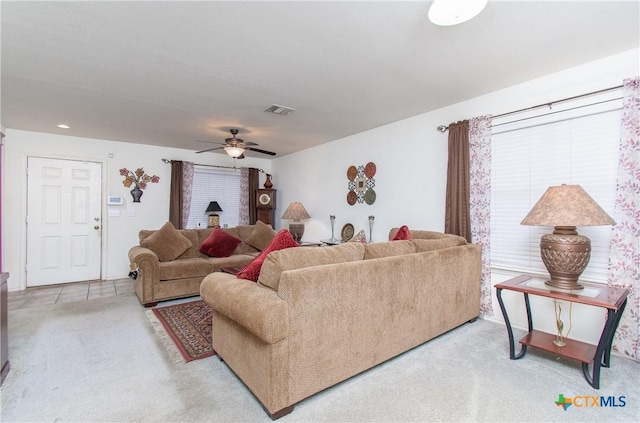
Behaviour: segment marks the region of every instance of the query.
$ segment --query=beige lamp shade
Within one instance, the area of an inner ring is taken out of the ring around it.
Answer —
[[[281,218],[290,220],[289,231],[296,242],[300,243],[302,237],[304,233],[304,224],[299,221],[302,219],[307,219],[311,217],[304,207],[300,202],[292,202],[287,208],[283,214]]]
[[[287,208],[281,217],[282,219],[297,220],[312,218],[311,217],[306,210],[303,205],[299,202],[292,202]]]
[[[525,218],[521,221],[521,225],[538,226],[562,226],[567,227],[613,225],[615,222],[593,199],[580,185],[563,185],[557,186],[551,186],[547,190],[534,206]]]
[[[578,185],[567,185],[549,187],[521,223],[522,225],[539,226],[554,226],[553,234],[546,234],[541,237],[540,248],[541,258],[550,275],[550,279],[545,283],[552,288],[568,290],[578,290],[583,288],[577,281],[590,260],[591,246],[589,238],[578,234],[575,226],[589,226],[614,225],[614,220]]]

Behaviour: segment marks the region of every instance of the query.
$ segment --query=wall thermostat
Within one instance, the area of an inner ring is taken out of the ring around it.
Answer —
[[[121,196],[108,195],[107,198],[107,205],[112,206],[120,206],[124,205],[124,198]]]

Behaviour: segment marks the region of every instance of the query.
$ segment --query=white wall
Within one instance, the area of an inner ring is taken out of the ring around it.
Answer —
[[[25,271],[26,251],[26,198],[27,188],[26,173],[27,157],[31,156],[102,162],[103,216],[103,238],[102,279],[125,278],[129,270],[128,250],[138,242],[138,232],[142,229],[157,229],[168,220],[168,215],[171,165],[162,163],[161,159],[192,161],[199,164],[233,166],[233,160],[225,154],[207,154],[195,155],[193,151],[119,142],[16,130],[7,128],[2,163],[3,179],[3,212],[2,216],[3,270],[11,273],[9,290],[25,289],[26,285]],[[159,184],[150,184],[144,192],[140,203],[133,203],[128,188],[123,186],[119,170],[124,167],[132,170],[142,166],[148,174],[160,176]],[[117,208],[121,210],[120,217],[108,217],[105,195],[119,195],[124,197],[125,205]],[[247,158],[238,162],[238,166],[262,168],[267,172],[271,172],[271,159]],[[128,217],[128,211],[135,211],[135,217]]]
[[[336,215],[335,235],[339,238],[340,230],[345,223],[352,223],[356,231],[364,228],[368,238],[368,215],[374,215],[373,241],[387,240],[390,227],[406,224],[411,228],[443,230],[444,208],[439,206],[444,203],[447,153],[447,138],[434,130],[439,121],[427,115],[408,119],[274,160],[274,187],[279,189],[277,218],[281,215],[291,201],[301,201],[313,219],[305,221],[305,234],[302,239],[311,241],[331,237],[329,214]],[[371,206],[361,202],[351,206],[346,201],[348,190],[347,168],[352,165],[364,165],[369,162],[374,162],[377,168],[374,189],[377,194],[376,200]],[[287,227],[289,221],[283,220],[280,227]]]
[[[279,216],[290,201],[301,201],[312,217],[306,223],[304,239],[309,241],[331,237],[329,214],[336,214],[336,235],[345,223],[350,222],[358,229],[367,229],[367,215],[375,215],[373,241],[384,241],[390,228],[405,224],[414,229],[443,230],[444,220],[447,155],[447,135],[436,131],[436,126],[487,114],[495,115],[619,85],[623,79],[640,75],[639,48],[599,60],[427,113],[337,140],[330,143],[273,160],[274,181],[279,191],[278,204]],[[375,176],[377,199],[373,205],[359,204],[351,206],[346,203],[348,166],[364,164],[370,161],[375,162],[378,170]],[[596,342],[600,334],[593,331],[593,327],[601,327],[604,315],[601,311],[582,307],[574,307],[574,321],[582,321],[581,326],[572,328],[572,336],[590,342]],[[553,307],[545,303],[535,310],[536,325],[549,332],[554,332]],[[519,313],[511,323],[522,328],[526,327],[522,296],[504,294],[508,309]],[[494,297],[494,320],[502,321],[500,310]],[[493,285],[509,277],[503,273],[493,274]],[[286,227],[288,221],[281,221],[281,227]]]

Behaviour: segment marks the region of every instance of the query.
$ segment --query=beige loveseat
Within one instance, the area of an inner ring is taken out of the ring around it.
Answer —
[[[411,231],[412,240],[395,241],[367,244],[349,243],[328,247],[300,247],[271,252],[262,266],[257,283],[221,273],[209,274],[201,284],[201,297],[213,310],[213,348],[254,394],[271,417],[276,419],[292,411],[294,404],[322,390],[372,367],[478,317],[480,302],[480,246],[466,243],[463,238],[427,231]]]
[[[138,268],[138,275],[134,282],[134,289],[141,303],[147,307],[155,306],[160,301],[199,295],[201,280],[208,274],[219,271],[224,267],[236,267],[243,266],[252,261],[268,243],[276,233],[271,227],[261,222],[257,225],[248,225],[221,229],[229,234],[241,240],[230,257],[211,257],[199,251],[199,247],[209,236],[213,229],[190,229],[172,230],[187,238],[186,250],[173,260],[171,256],[166,257],[166,252],[161,250],[171,247],[175,247],[176,242],[163,242],[156,248],[143,246],[148,238],[158,231],[152,230],[143,230],[139,232],[140,245],[132,247],[128,254],[130,262],[133,266]]]

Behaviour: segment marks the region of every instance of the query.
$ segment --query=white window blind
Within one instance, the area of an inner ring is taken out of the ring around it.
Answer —
[[[208,217],[205,212],[208,206],[211,201],[217,201],[223,211],[217,213],[220,217],[220,226],[224,226],[233,227],[238,225],[239,217],[240,191],[240,173],[217,170],[213,168],[195,165],[194,168],[194,176],[190,211],[187,228],[206,228],[208,223]]]
[[[540,258],[540,238],[543,234],[552,232],[554,228],[519,225],[522,220],[550,185],[579,184],[608,214],[613,215],[616,184],[621,112],[621,100],[616,100],[497,126],[492,129],[492,187],[491,210],[491,257],[492,267],[532,273],[548,274]],[[606,282],[611,226],[592,227],[577,227],[578,233],[590,238],[592,250],[590,261],[580,280]]]

